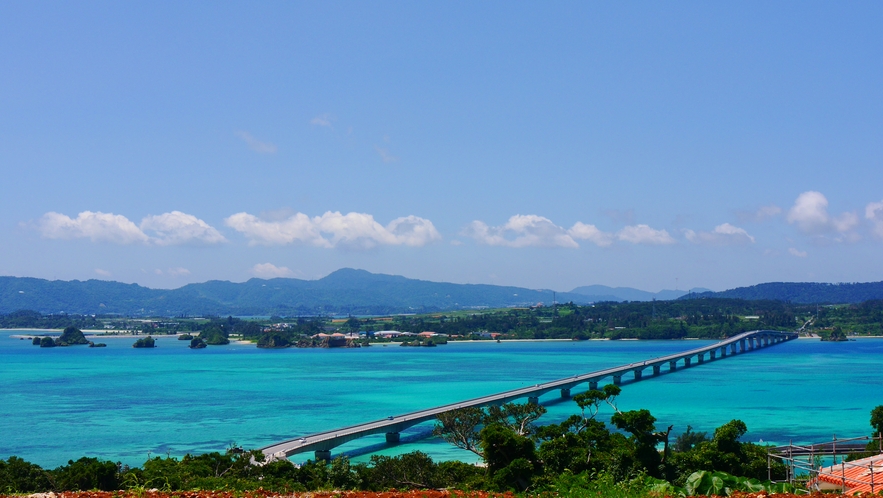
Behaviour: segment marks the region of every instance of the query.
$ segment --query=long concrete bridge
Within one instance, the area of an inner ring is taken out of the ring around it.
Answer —
[[[538,403],[541,395],[558,390],[562,398],[569,398],[573,388],[581,384],[588,384],[588,389],[596,389],[601,380],[608,379],[618,386],[625,380],[639,381],[645,378],[645,372],[653,376],[682,369],[788,341],[798,337],[797,332],[782,332],[766,330],[758,330],[740,334],[714,344],[675,354],[650,359],[552,381],[419,411],[389,417],[384,419],[309,435],[265,447],[260,450],[269,458],[284,458],[300,453],[314,451],[316,459],[331,459],[331,449],[353,440],[371,435],[385,433],[387,443],[398,444],[401,431],[413,426],[433,419],[439,414],[461,408],[500,405],[519,399],[527,398],[529,403]]]

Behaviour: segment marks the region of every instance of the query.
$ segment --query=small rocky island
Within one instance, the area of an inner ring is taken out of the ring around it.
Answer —
[[[189,348],[192,349],[202,349],[207,347],[206,343],[203,339],[199,337],[194,337],[196,338],[191,338],[191,340]]]
[[[264,349],[279,349],[291,347],[291,342],[285,337],[282,334],[263,334],[257,342],[257,347]]]
[[[31,340],[33,345],[38,345],[41,347],[54,347],[59,346],[61,347],[75,345],[84,345],[91,344],[91,341],[87,340],[81,330],[72,326],[68,326],[59,337],[54,339],[48,336],[42,337],[35,337]]]
[[[155,348],[155,340],[151,336],[147,336],[147,337],[139,339],[133,344],[133,348]]]
[[[828,334],[823,334],[821,337],[821,341],[832,342],[845,342],[849,341],[849,340],[845,332],[843,332],[842,327],[837,326]]]

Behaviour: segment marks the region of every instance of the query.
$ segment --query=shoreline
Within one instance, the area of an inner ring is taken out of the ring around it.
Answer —
[[[150,335],[156,339],[163,338],[175,338],[192,332],[179,332],[172,334],[163,334],[157,335],[137,333],[128,330],[114,329],[82,329],[83,335],[90,339],[102,339],[144,337]],[[576,340],[569,338],[551,338],[549,339],[482,339],[448,340],[447,344],[467,343],[472,344],[482,343],[495,344],[505,343],[577,342],[606,341],[614,341],[610,338],[593,338],[581,340]],[[61,333],[63,329],[10,328],[9,328],[2,328],[0,332],[13,332],[8,337],[12,339],[31,339],[42,336],[47,333]],[[883,339],[883,335],[849,335],[848,340],[871,339]],[[713,339],[690,337],[675,339],[647,339],[645,340],[682,341],[704,340],[715,341]],[[245,345],[252,345],[256,346],[256,342],[240,339],[230,339],[230,344]],[[819,335],[799,336],[797,340],[822,340]],[[378,342],[369,344],[379,346],[399,343],[395,342]],[[643,341],[646,339],[634,338],[624,338],[617,341]],[[31,334],[14,334],[14,332],[31,332]]]

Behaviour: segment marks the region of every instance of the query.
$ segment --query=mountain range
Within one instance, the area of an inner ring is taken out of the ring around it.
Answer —
[[[242,283],[219,281],[189,284],[177,289],[152,289],[135,284],[95,280],[52,281],[34,278],[0,277],[0,314],[25,309],[45,313],[144,315],[148,316],[211,315],[277,315],[286,316],[328,314],[340,315],[353,314],[375,315],[397,313],[418,313],[457,309],[510,307],[569,302],[580,304],[605,301],[638,301],[704,298],[772,299],[802,303],[852,303],[883,298],[883,282],[846,284],[802,283],[769,283],[717,292],[699,288],[688,291],[665,290],[655,293],[624,287],[610,287],[598,285],[578,287],[569,292],[479,284],[460,284],[426,281],[345,268],[317,280],[304,280],[288,278],[252,279]]]
[[[641,301],[662,300],[674,300],[691,293],[701,293],[714,292],[709,289],[701,288],[695,288],[688,291],[672,290],[663,290],[655,293],[627,287],[610,287],[602,285],[579,286],[571,291],[571,293],[581,294],[594,302],[609,301]]]
[[[242,283],[219,281],[190,284],[174,290],[151,289],[137,285],[95,280],[81,281],[50,281],[33,278],[0,277],[0,313],[27,309],[48,313],[109,314],[174,316],[181,315],[265,315],[366,314],[413,313],[469,308],[527,306],[539,303],[565,302],[588,303],[593,301],[582,294],[564,293],[507,286],[443,283],[426,281],[345,268],[317,280],[303,280],[290,278],[262,279],[254,278]]]

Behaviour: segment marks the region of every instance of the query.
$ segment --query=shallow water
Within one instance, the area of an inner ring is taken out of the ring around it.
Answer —
[[[49,468],[85,454],[141,466],[148,454],[181,454],[223,450],[233,443],[253,449],[294,437],[659,356],[697,347],[710,341],[631,341],[455,343],[435,348],[404,348],[395,346],[329,350],[313,349],[259,350],[251,345],[232,344],[193,351],[187,348],[188,342],[162,337],[154,350],[131,349],[134,338],[101,338],[108,348],[74,347],[43,349],[9,336],[23,332],[0,331],[0,415],[7,426],[0,438],[0,458],[16,455]],[[869,411],[883,402],[883,382],[879,374],[883,349],[883,339],[862,339],[846,343],[824,343],[813,340],[795,341],[624,386],[617,403],[621,410],[648,408],[656,416],[659,428],[673,423],[675,435],[690,425],[697,431],[708,431],[736,417],[746,422],[750,431],[745,440],[780,443],[820,441],[869,433]],[[422,450],[439,459],[472,457],[436,439],[418,437],[432,429],[428,423],[403,433],[405,444],[386,448],[381,435],[352,442],[336,450],[367,459],[366,448],[386,454]],[[574,403],[556,401],[557,392],[540,398],[550,411],[542,420],[558,421],[578,410]]]

